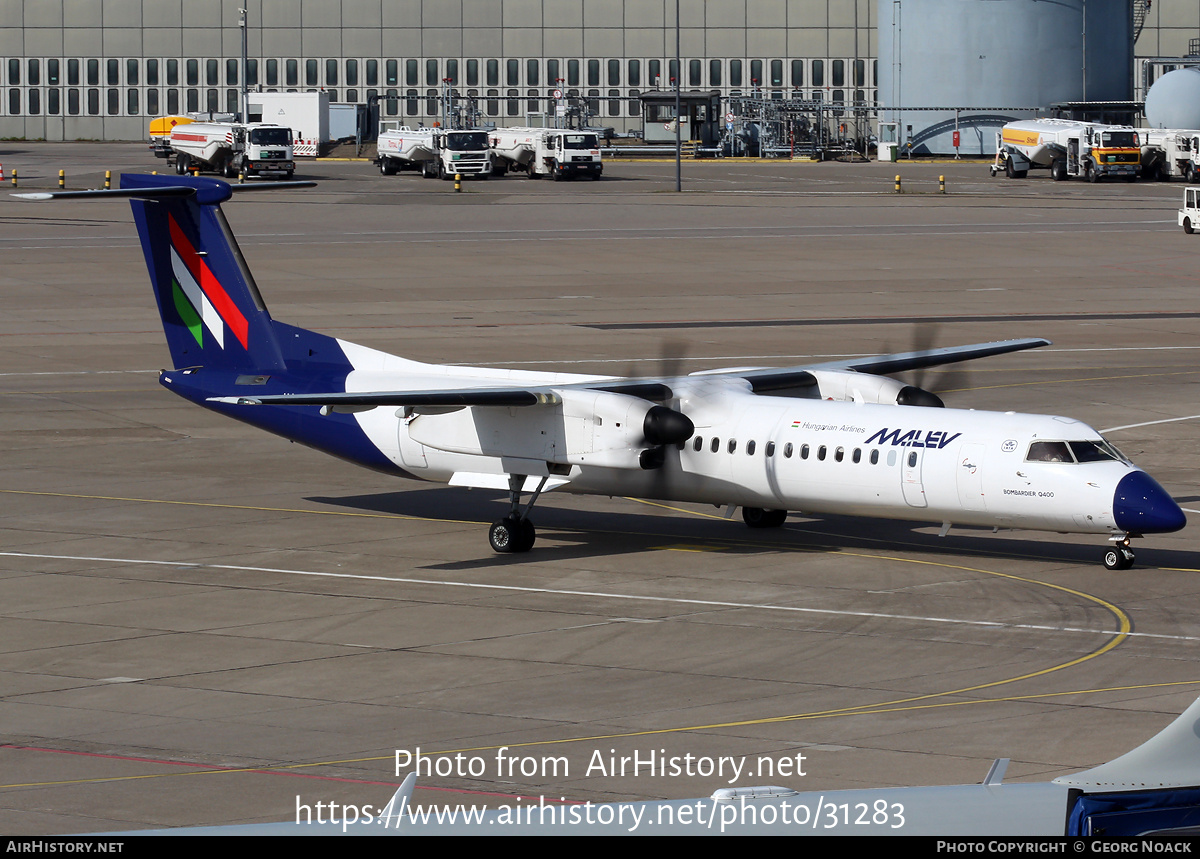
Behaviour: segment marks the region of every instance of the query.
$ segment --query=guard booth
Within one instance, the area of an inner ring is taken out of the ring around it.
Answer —
[[[698,141],[701,146],[718,146],[720,141],[721,97],[718,91],[705,92],[691,91],[680,93],[681,124],[679,137],[683,141]],[[676,137],[675,124],[676,92],[657,90],[641,94],[643,124],[642,137],[647,144],[674,144]]]

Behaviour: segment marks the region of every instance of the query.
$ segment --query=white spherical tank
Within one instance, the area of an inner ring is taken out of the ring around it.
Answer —
[[[1200,68],[1189,67],[1172,71],[1159,78],[1150,88],[1145,97],[1145,112],[1148,125],[1153,128],[1184,129],[1200,129]]]
[[[1132,22],[1128,0],[896,0],[878,0],[879,28],[879,100],[882,106],[962,108],[957,118],[962,137],[962,153],[991,154],[995,149],[995,132],[1008,120],[1030,115],[1001,110],[979,111],[983,108],[1047,107],[1057,102],[1129,100],[1132,96]],[[908,125],[912,126],[913,152],[950,153],[956,114],[952,111],[912,113],[880,111],[881,118],[899,121],[902,143],[909,140]]]

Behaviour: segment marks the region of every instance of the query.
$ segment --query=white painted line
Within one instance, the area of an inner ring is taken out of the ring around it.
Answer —
[[[778,612],[903,621],[914,623],[931,623],[1005,630],[1023,630],[1059,633],[1077,633],[1109,637],[1119,634],[1114,630],[1013,623],[928,616],[914,616],[874,612],[821,609],[780,605],[585,591],[385,576],[190,562],[11,552],[0,552],[0,557],[77,561],[93,563],[124,564],[264,573],[302,577],[386,582],[393,583],[577,597],[585,597],[625,601],[637,601],[716,608],[744,609]],[[1181,641],[1200,641],[1200,637],[1131,632],[1126,636]]]
[[[1188,416],[1157,420],[1109,428],[1101,430],[1102,433],[1108,433],[1122,430],[1181,421],[1196,419],[1200,418],[1200,415]]]

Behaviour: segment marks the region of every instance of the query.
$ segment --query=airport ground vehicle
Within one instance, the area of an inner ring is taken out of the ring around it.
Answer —
[[[294,173],[292,130],[282,126],[254,123],[193,122],[174,126],[165,142],[168,150],[165,154],[155,153],[173,162],[177,173],[183,176],[193,170],[217,172],[230,179],[241,174],[248,176],[279,175],[290,179]]]
[[[393,175],[404,169],[420,169],[424,178],[450,179],[456,175],[489,177],[492,171],[492,159],[488,144],[488,132],[481,130],[450,130],[439,128],[412,128],[385,120],[377,140],[377,161],[382,175]]]
[[[1177,222],[1186,234],[1191,234],[1200,227],[1200,187],[1189,187],[1184,190],[1183,205],[1179,210]]]
[[[1135,180],[1139,174],[1141,155],[1138,132],[1134,128],[1057,119],[1039,119],[1007,123],[997,135],[997,155],[990,169],[992,177],[1003,170],[1008,178],[1024,178],[1030,169],[1049,168],[1053,179],[1057,181],[1081,176],[1093,182],[1109,177],[1120,177],[1130,181]]]
[[[494,161],[493,174],[501,175],[511,170],[526,173],[530,179],[548,176],[557,179],[586,175],[597,181],[601,176],[603,168],[598,136],[594,133],[575,130],[520,127],[496,128],[489,136]]]
[[[1200,130],[1149,129],[1142,132],[1142,177],[1148,179],[1170,180],[1180,177],[1192,183],[1200,183]]]

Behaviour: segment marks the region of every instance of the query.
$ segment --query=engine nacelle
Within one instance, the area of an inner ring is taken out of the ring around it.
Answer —
[[[812,374],[817,380],[821,398],[846,402],[858,401],[875,404],[891,404],[941,407],[945,404],[936,395],[900,381],[885,376],[847,371],[812,370]]]
[[[542,460],[553,463],[629,468],[653,467],[655,457],[642,457],[645,450],[686,441],[695,432],[692,422],[678,411],[629,395],[582,389],[556,390],[546,404],[523,407],[466,407],[446,414],[419,414],[408,422],[407,430],[411,438],[429,448],[457,453]]]

